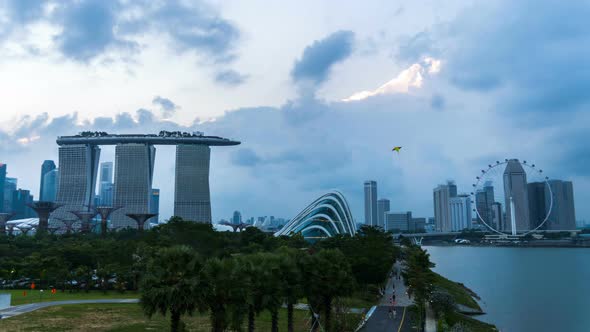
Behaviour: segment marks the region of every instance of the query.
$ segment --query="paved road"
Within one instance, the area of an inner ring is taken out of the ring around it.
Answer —
[[[137,299],[97,299],[93,300],[72,300],[56,301],[27,304],[9,307],[0,311],[0,316],[4,319],[30,312],[43,308],[53,306],[65,305],[74,304],[89,304],[112,303],[137,303],[140,301]]]
[[[384,295],[379,305],[362,330],[362,331],[373,332],[379,332],[383,331],[392,332],[408,332],[412,331],[410,312],[405,308],[413,303],[406,293],[406,288],[401,277],[399,279],[394,277],[389,279]],[[395,318],[389,316],[389,309],[392,303],[391,300],[394,293],[396,297],[395,304],[395,309],[396,313]],[[401,266],[397,262],[394,268],[401,272]]]

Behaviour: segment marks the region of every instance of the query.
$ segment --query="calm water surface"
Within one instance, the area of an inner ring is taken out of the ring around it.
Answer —
[[[425,246],[436,266],[433,270],[450,279],[463,283],[482,297],[482,307],[487,314],[477,318],[494,324],[503,332],[518,332],[522,331],[553,332],[590,332],[590,249],[584,248],[506,248],[458,246],[452,247],[439,247]]]

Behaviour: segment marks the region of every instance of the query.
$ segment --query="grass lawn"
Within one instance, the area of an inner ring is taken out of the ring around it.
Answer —
[[[69,291],[62,292],[60,289],[55,294],[51,294],[51,290],[44,290],[41,295],[40,290],[26,290],[26,296],[22,296],[25,290],[0,290],[0,294],[11,293],[11,305],[16,305],[50,301],[71,300],[102,299],[123,299],[138,298],[139,296],[137,292],[129,292],[121,293],[114,291],[110,291],[105,294],[101,291],[92,290],[87,293],[83,291],[69,293]]]
[[[139,305],[135,304],[85,304],[83,305],[66,305],[46,308],[0,321],[0,331],[107,331],[127,332],[142,331],[169,331],[169,317],[157,315],[149,319],[144,315]],[[209,315],[197,313],[193,316],[184,316],[183,320],[188,331],[210,331]],[[308,312],[304,310],[294,310],[295,331],[309,331],[307,324]],[[271,325],[270,315],[266,312],[257,317],[255,328],[259,331],[270,331]],[[279,316],[280,331],[284,331],[287,327],[286,310],[282,309]],[[354,315],[357,323],[360,318]]]
[[[482,310],[478,303],[474,299],[469,291],[462,285],[445,278],[438,274],[434,273],[435,275],[435,285],[446,290],[454,297],[456,303],[461,304],[473,309],[481,311]]]
[[[368,309],[375,305],[378,303],[378,299],[370,300],[367,298],[368,296],[366,292],[358,291],[352,294],[352,296],[348,297],[343,297],[339,299],[346,307],[351,308],[356,308],[361,309],[363,308]],[[298,302],[307,304],[307,298],[301,298]]]
[[[468,331],[479,332],[491,332],[498,331],[495,326],[478,320],[463,314],[457,313],[451,313],[447,318],[447,322],[451,327],[455,324],[459,322],[460,323],[467,328]]]

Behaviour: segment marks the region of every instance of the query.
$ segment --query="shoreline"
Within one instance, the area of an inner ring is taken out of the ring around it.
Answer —
[[[446,242],[426,242],[421,245],[424,246],[450,247],[496,247],[519,248],[571,248],[586,249],[590,249],[590,244],[577,245],[575,244],[566,244],[544,243],[533,244],[529,243],[525,244],[496,243],[492,244],[479,243],[465,244],[458,244]]]

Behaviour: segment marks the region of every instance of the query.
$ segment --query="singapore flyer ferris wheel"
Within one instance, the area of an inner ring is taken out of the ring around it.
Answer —
[[[476,178],[471,195],[471,202],[474,206],[473,210],[478,220],[492,231],[501,235],[522,236],[541,229],[545,228],[553,207],[553,195],[548,177],[544,175],[543,170],[534,164],[516,159],[506,159],[487,166]]]

